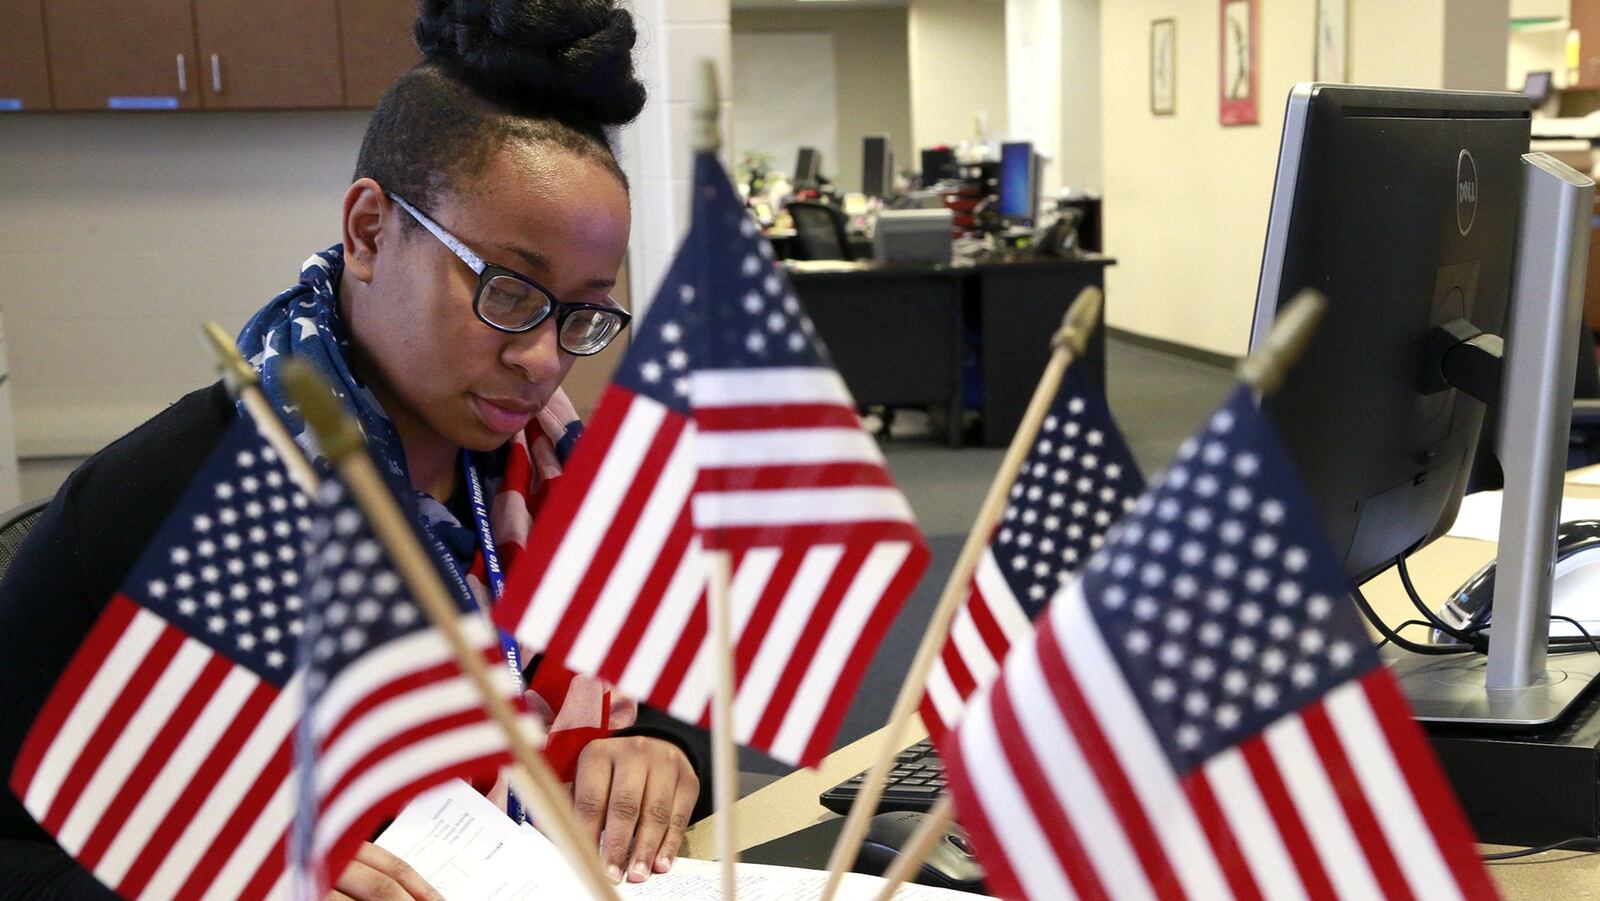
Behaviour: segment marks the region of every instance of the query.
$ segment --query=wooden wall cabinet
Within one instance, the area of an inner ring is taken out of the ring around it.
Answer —
[[[345,101],[349,108],[369,109],[375,106],[383,94],[394,81],[421,58],[413,37],[413,26],[418,12],[415,0],[339,0],[340,31],[342,36]]]
[[[0,0],[0,112],[48,109],[51,103],[45,45],[42,0]]]
[[[183,109],[199,107],[192,0],[120,0],[112,5],[99,0],[45,0],[44,7],[54,107],[69,110],[141,109]]]
[[[1570,0],[1569,27],[1579,33],[1579,62],[1576,85],[1569,85],[1569,88],[1592,89],[1600,86],[1600,0]]]
[[[336,108],[343,105],[336,0],[192,0],[200,67],[200,94],[206,109]]]
[[[412,37],[416,0],[116,0],[0,0],[0,110],[210,109],[237,110],[345,108],[371,109],[393,81],[420,58]]]

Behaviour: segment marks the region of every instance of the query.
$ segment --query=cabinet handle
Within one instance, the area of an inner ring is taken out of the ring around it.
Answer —
[[[178,83],[178,90],[180,94],[186,94],[188,89],[187,81],[186,58],[184,53],[177,53],[176,60]]]
[[[214,53],[210,55],[213,92],[219,94],[223,92],[219,55]]]

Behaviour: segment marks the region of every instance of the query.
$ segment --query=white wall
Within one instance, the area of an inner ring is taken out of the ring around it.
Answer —
[[[312,113],[49,114],[0,118],[0,311],[4,312],[20,453],[24,456],[73,456],[92,452],[188,391],[215,379],[210,356],[198,341],[198,324],[209,318],[234,331],[274,294],[293,285],[305,257],[340,240],[340,198],[348,185],[367,116],[356,112]]]
[[[767,9],[735,9],[731,21],[735,42],[743,35],[774,34],[792,32],[827,33],[832,39],[838,141],[837,155],[823,157],[823,172],[845,190],[860,190],[862,168],[862,136],[886,133],[894,152],[896,167],[915,169],[919,165],[911,130],[909,61],[907,47],[907,12],[905,8],[854,8],[832,3],[805,3],[803,8]],[[741,70],[735,65],[735,91],[740,90]],[[746,135],[740,135],[739,146],[750,146]],[[796,77],[805,79],[807,70],[799,69]],[[736,108],[736,119],[746,112]]]
[[[837,102],[833,36],[830,32],[747,32],[735,30],[732,37],[732,57],[735,148],[731,159],[736,162],[753,153],[769,156],[777,171],[793,175],[800,147],[811,147],[821,152],[821,173],[835,181],[848,174],[840,164],[840,119]],[[859,190],[859,161],[852,181]]]
[[[1030,141],[1035,152],[1047,160],[1039,187],[1045,196],[1056,194],[1061,184],[1060,142],[1062,135],[1062,0],[1006,0],[1004,11],[1006,82],[1008,95],[1006,136],[1011,140]]]
[[[1293,83],[1313,77],[1313,3],[1263,3],[1260,12],[1260,125],[1225,128],[1218,123],[1217,75],[1219,36],[1216,5],[1173,0],[1119,0],[1102,4],[1101,17],[1106,251],[1120,261],[1108,271],[1107,314],[1111,326],[1217,353],[1238,355],[1246,351],[1286,96]],[[1351,78],[1357,82],[1425,87],[1473,87],[1504,76],[1506,0],[1354,0],[1351,4]],[[1148,34],[1151,20],[1170,16],[1177,20],[1177,115],[1152,117],[1148,103]],[[1462,20],[1453,23],[1447,40],[1446,19],[1460,11]],[[1470,57],[1446,64],[1448,52]]]
[[[725,161],[731,146],[730,0],[634,0],[631,4],[640,36],[636,57],[637,73],[648,89],[649,99],[639,118],[619,135],[622,164],[633,186],[633,214],[629,264],[635,318],[644,313],[688,227],[689,197],[698,126],[694,115],[704,91],[703,60],[710,58],[717,64],[722,102],[722,155]]]
[[[908,10],[908,49],[910,60],[911,111],[913,143],[917,149],[940,144],[954,144],[974,138],[974,116],[980,112],[987,114],[987,135],[997,140],[1007,133],[1006,47],[1003,0],[911,0]]]
[[[1061,7],[1061,117],[1060,160],[1052,167],[1062,186],[1099,190],[1102,185],[1102,135],[1100,13],[1102,0],[1059,0]],[[1108,4],[1119,0],[1103,0]]]

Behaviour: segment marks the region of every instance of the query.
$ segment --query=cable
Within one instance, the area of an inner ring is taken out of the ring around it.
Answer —
[[[1591,853],[1600,851],[1600,838],[1589,836],[1578,836],[1539,847],[1522,849],[1517,851],[1499,852],[1480,855],[1480,859],[1485,862],[1494,862],[1512,860],[1558,850],[1570,850]]]
[[[1465,653],[1476,653],[1470,645],[1455,645],[1419,644],[1404,638],[1377,616],[1359,588],[1352,587],[1351,594],[1363,614],[1384,638],[1398,647],[1409,652],[1423,655],[1440,656]]]
[[[1437,631],[1471,647],[1477,653],[1487,653],[1488,642],[1482,636],[1470,631],[1463,631],[1449,625],[1428,608],[1416,588],[1409,574],[1406,555],[1396,557],[1396,565],[1400,579],[1414,606]]]
[[[1550,618],[1568,623],[1578,629],[1588,646],[1600,655],[1600,644],[1583,626],[1579,621],[1567,616],[1555,614],[1551,614]],[[1565,644],[1578,644],[1578,639],[1569,637],[1560,641]],[[1581,647],[1575,650],[1584,650]]]

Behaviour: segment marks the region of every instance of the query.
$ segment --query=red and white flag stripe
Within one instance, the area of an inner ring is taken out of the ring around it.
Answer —
[[[981,557],[964,603],[952,621],[949,639],[931,669],[922,708],[923,719],[930,733],[937,738],[950,729],[960,716],[969,696],[996,678],[1009,647],[1032,634],[1032,624],[1001,573],[992,546]]]
[[[1440,804],[1452,799],[1436,767],[1400,767],[1398,760],[1430,752],[1386,668],[1374,669],[1183,776],[1173,771],[1074,583],[1055,599],[1039,640],[1020,643],[993,691],[981,694],[944,751],[959,811],[990,871],[991,886],[1007,897],[1085,898],[1493,898],[1496,893],[1476,860],[1460,812]]]
[[[597,673],[627,693],[694,723],[707,720],[712,684],[704,600],[707,545],[729,552],[733,563],[731,606],[739,687],[735,707],[735,739],[800,764],[823,756],[870,654],[899,606],[881,603],[886,595],[904,598],[927,555],[909,507],[891,483],[875,443],[860,428],[852,401],[837,374],[829,369],[700,370],[692,375],[693,419],[613,384],[583,438],[607,453],[575,455],[564,478],[588,489],[552,494],[549,520],[566,526],[548,548],[535,536],[506,596],[532,596],[515,629],[526,646],[545,648],[574,671]]]
[[[287,840],[299,790],[293,775],[294,731],[306,697],[299,674],[278,689],[119,594],[99,620],[43,709],[14,770],[13,784],[28,809],[82,865],[125,898],[278,896],[287,890]],[[440,779],[440,775],[501,758],[504,741],[485,721],[477,698],[459,674],[440,682],[457,664],[441,636],[430,628],[391,644],[348,668],[330,686],[318,722],[328,735],[316,773],[326,789],[318,829],[322,849],[363,839],[364,814],[402,804],[415,791]],[[463,624],[491,661],[499,659],[493,631],[481,617],[464,617]]]

